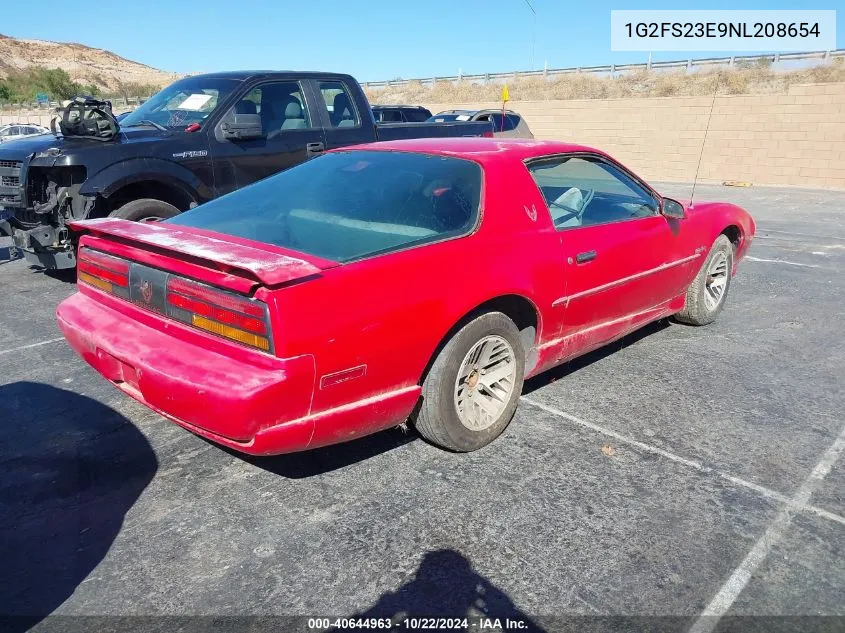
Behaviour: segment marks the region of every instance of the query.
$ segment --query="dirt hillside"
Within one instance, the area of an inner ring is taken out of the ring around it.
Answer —
[[[120,84],[135,84],[161,86],[166,85],[176,79],[178,75],[159,70],[143,64],[125,59],[111,52],[74,43],[61,43],[49,41],[11,38],[0,34],[0,78],[6,78],[10,72],[22,70],[34,66],[41,66],[47,68],[59,68],[65,70],[74,81],[87,85],[92,84],[106,91],[117,89]]]

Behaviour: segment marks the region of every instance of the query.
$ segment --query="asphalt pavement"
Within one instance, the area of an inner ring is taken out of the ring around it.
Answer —
[[[0,243],[0,613],[36,616],[11,628],[66,629],[87,621],[69,616],[137,616],[146,629],[177,630],[161,616],[424,616],[509,618],[536,630],[624,630],[659,623],[668,631],[845,629],[845,393],[845,337],[845,192],[752,187],[747,189],[698,185],[697,199],[727,199],[747,207],[758,223],[758,237],[734,280],[726,308],[716,323],[700,329],[664,321],[529,382],[513,423],[502,437],[482,451],[465,455],[447,454],[399,428],[340,446],[273,458],[246,458],[211,444],[162,419],[112,387],[74,354],[61,338],[54,319],[55,304],[74,292],[73,278],[34,272],[21,260],[7,261],[9,240]],[[665,194],[688,195],[689,186],[664,185]],[[205,629],[215,620],[190,619]],[[277,631],[290,621],[274,620]]]

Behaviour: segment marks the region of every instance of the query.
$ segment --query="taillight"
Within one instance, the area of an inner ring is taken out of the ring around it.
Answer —
[[[94,251],[89,248],[84,247],[79,249],[77,269],[79,281],[99,289],[105,292],[125,298],[129,297],[129,263],[130,262]]]
[[[266,305],[249,299],[239,297],[190,280],[170,276],[167,281],[166,297],[168,306],[167,313],[174,319],[212,333],[264,351],[271,351],[267,309]]]
[[[141,308],[161,314],[180,322],[266,352],[272,352],[268,309],[266,304],[134,262],[116,257],[81,246],[78,259],[78,281],[131,302]]]
[[[492,129],[488,130],[487,130],[482,133],[482,137],[489,138],[494,138],[494,134]]]

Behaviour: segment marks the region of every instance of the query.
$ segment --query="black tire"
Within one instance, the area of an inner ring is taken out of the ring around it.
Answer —
[[[731,273],[733,265],[733,245],[725,235],[720,235],[715,241],[706,259],[687,292],[685,308],[674,316],[675,320],[681,323],[699,326],[712,323],[723,309],[729,293],[731,281]],[[706,286],[709,267],[714,258],[724,253],[727,261],[727,277],[724,290],[716,306],[712,308],[708,307],[706,297],[707,290]]]
[[[462,327],[455,333],[438,354],[422,384],[422,400],[411,421],[419,433],[427,440],[441,447],[457,452],[467,452],[476,450],[490,443],[503,432],[514,416],[522,389],[524,377],[525,356],[518,329],[512,320],[500,312],[491,312],[479,316]],[[473,430],[461,423],[455,400],[455,386],[459,371],[467,355],[478,342],[490,335],[502,337],[513,349],[515,368],[513,386],[508,400],[494,423],[482,430]]]
[[[180,213],[179,209],[168,203],[154,199],[138,199],[125,204],[109,214],[110,217],[134,221],[152,221],[161,220],[173,217]]]

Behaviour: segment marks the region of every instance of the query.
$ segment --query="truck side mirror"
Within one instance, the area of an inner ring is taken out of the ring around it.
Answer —
[[[217,132],[218,140],[247,140],[251,139],[264,138],[264,133],[260,115],[258,114],[243,114],[230,111],[224,118],[218,127]]]

